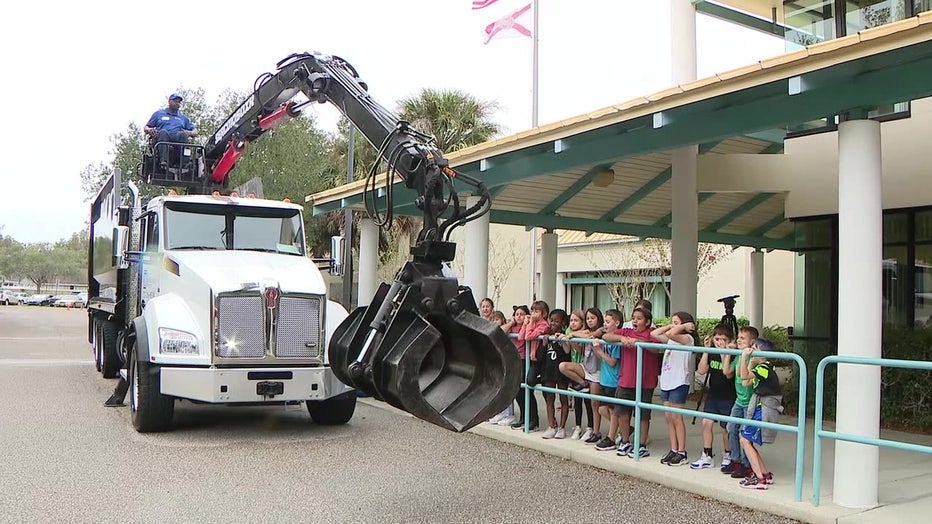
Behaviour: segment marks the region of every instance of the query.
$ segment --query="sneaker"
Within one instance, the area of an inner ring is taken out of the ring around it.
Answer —
[[[728,475],[731,475],[736,467],[740,464],[733,461],[727,464],[728,465],[723,464],[720,469],[721,473]]]
[[[498,423],[500,421],[505,417],[504,413],[499,413],[488,420],[488,422],[494,425]]]
[[[633,450],[633,445],[628,442],[623,442],[618,446],[616,454],[619,456],[627,456],[628,453]]]
[[[522,429],[524,428],[524,424],[523,420],[518,419],[513,423],[511,424],[511,428],[514,429]],[[533,431],[537,430],[538,426],[537,424],[532,423],[529,428],[529,431]]]
[[[745,489],[766,490],[768,489],[768,486],[764,480],[759,479],[756,475],[752,474],[751,476],[739,482],[739,486]]]
[[[765,474],[762,480],[765,484],[770,485],[774,484],[773,476],[772,472],[769,472]]]
[[[645,458],[650,456],[650,452],[646,446],[640,446],[638,452],[638,456],[641,458]],[[633,447],[626,455],[630,458],[634,458],[635,454]]]
[[[554,438],[557,439],[566,439],[565,428],[557,428]]]
[[[588,427],[587,426],[584,433],[578,438],[584,442],[588,443],[588,439],[592,437],[593,433],[592,428]]]
[[[556,428],[550,427],[542,434],[542,439],[551,439],[555,437],[557,432]]]
[[[619,434],[615,439],[615,445],[616,447],[620,446],[623,441],[622,436]]]
[[[511,426],[518,421],[517,420],[514,416],[513,416],[505,416],[496,423],[496,425],[503,426]]]
[[[724,474],[725,468],[730,466],[732,462],[730,452],[726,451],[723,455],[723,457],[721,463],[721,470]]]
[[[690,468],[695,470],[702,469],[711,468],[713,465],[713,461],[711,456],[703,452],[700,458],[696,461],[690,464]]]
[[[747,477],[751,472],[750,468],[746,468],[741,464],[736,464],[732,469],[731,478],[738,479],[743,479]]]
[[[605,451],[615,449],[616,446],[614,442],[611,438],[605,437],[600,440],[595,446],[595,449],[599,451]]]
[[[598,433],[593,432],[588,439],[584,440],[586,444],[593,444],[598,442],[603,439],[602,438],[600,434]]]
[[[580,384],[575,382],[571,382],[570,384],[570,388],[575,391],[582,393],[588,393],[589,391],[588,383],[584,384]]]
[[[660,459],[660,463],[663,464],[667,464],[676,452],[672,450],[669,451],[669,452]]]
[[[675,452],[668,461],[666,465],[673,466],[680,466],[684,465],[688,463],[687,453],[685,452]]]
[[[580,426],[576,426],[574,429],[573,433],[571,434],[570,439],[574,440],[578,440],[582,434],[582,431]]]

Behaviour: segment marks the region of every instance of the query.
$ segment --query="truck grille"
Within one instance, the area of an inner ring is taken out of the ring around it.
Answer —
[[[264,358],[267,338],[265,334],[265,314],[261,296],[222,296],[217,299],[218,321],[218,339],[216,345],[216,356],[224,358]]]
[[[268,295],[262,294],[249,295],[221,295],[216,299],[217,315],[215,356],[227,359],[320,359],[322,355],[322,327],[323,297],[286,295],[280,297],[272,309],[265,304]],[[270,338],[274,338],[274,349],[270,352],[268,346]]]
[[[276,342],[275,353],[278,358],[318,358],[320,354],[320,340],[321,324],[320,320],[321,302],[319,298],[302,298],[285,296],[281,298],[279,308],[280,314],[277,324]]]

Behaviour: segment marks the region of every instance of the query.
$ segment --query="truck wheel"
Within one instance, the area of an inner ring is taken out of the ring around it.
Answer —
[[[117,344],[118,332],[117,324],[110,321],[101,321],[100,324],[100,355],[101,371],[104,378],[114,378],[118,376],[121,365],[119,357],[119,349]]]
[[[129,391],[131,399],[131,417],[134,428],[140,433],[165,431],[171,428],[174,408],[174,398],[160,394],[160,372],[159,367],[146,361],[139,362],[136,357],[137,342],[134,346],[133,352],[128,358],[128,367]]]
[[[307,401],[307,408],[313,421],[322,425],[341,425],[347,423],[352,417],[354,413],[356,404],[356,391],[352,390],[348,392],[335,397],[320,401]]]

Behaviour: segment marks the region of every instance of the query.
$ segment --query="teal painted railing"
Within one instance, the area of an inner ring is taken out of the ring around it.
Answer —
[[[823,438],[827,438],[862,444],[923,453],[932,453],[932,447],[883,439],[863,437],[856,435],[823,430],[823,419],[824,373],[826,366],[837,363],[926,370],[932,370],[932,362],[860,357],[850,357],[833,355],[826,357],[820,361],[816,372],[815,399],[813,486],[812,504],[816,506],[820,505],[821,477],[821,446]]]
[[[525,406],[528,405],[533,390],[561,395],[594,399],[604,403],[627,405],[634,407],[634,414],[632,442],[640,442],[640,431],[641,409],[646,408],[651,410],[677,413],[686,416],[693,416],[710,419],[721,422],[749,425],[779,431],[794,433],[797,440],[794,484],[796,502],[802,502],[805,449],[805,402],[801,400],[796,425],[779,424],[721,415],[660,405],[641,401],[643,358],[643,351],[647,349],[687,351],[697,353],[728,354],[738,356],[742,355],[742,350],[638,342],[636,346],[637,352],[636,384],[635,401],[610,397],[598,396],[574,391],[540,386],[529,386],[525,381],[520,385],[525,391]],[[791,360],[796,363],[799,375],[799,398],[806,399],[807,389],[807,370],[805,362],[799,355],[794,353],[755,351],[755,356],[771,359]],[[529,343],[526,343],[525,380],[530,367]],[[530,415],[526,410],[522,410],[525,432],[529,431]],[[573,338],[569,341],[586,344],[591,343],[593,339]],[[542,336],[541,340],[554,340],[554,337]],[[634,460],[639,462],[639,455],[635,452]],[[515,334],[510,338],[517,338]]]

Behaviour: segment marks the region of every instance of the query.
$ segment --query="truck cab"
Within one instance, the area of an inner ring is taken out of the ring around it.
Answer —
[[[111,248],[90,258],[92,268],[96,257],[99,270],[92,269],[89,306],[89,332],[99,370],[112,377],[117,363],[129,385],[134,426],[142,432],[169,429],[176,399],[225,404],[288,403],[306,402],[313,420],[329,424],[346,423],[354,413],[355,391],[341,383],[330,370],[326,349],[328,336],[347,315],[342,306],[327,299],[325,282],[317,266],[306,254],[302,207],[292,203],[234,196],[169,194],[129,208],[122,206],[122,195],[96,199],[98,218],[92,225],[91,250]],[[108,184],[112,191],[120,184]]]

